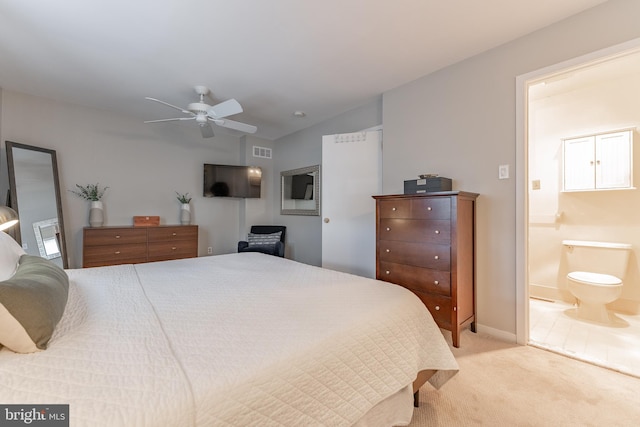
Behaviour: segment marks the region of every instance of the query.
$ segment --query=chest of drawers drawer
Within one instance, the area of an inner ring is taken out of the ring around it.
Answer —
[[[165,242],[185,240],[192,240],[197,239],[198,228],[191,226],[178,226],[174,227],[148,228],[148,242]]]
[[[97,246],[88,246],[84,248],[83,263],[83,267],[92,267],[108,265],[114,265],[130,263],[142,263],[147,261],[147,247],[146,243],[133,243],[131,244],[117,244]]]
[[[148,259],[150,262],[174,259],[188,258],[197,256],[197,243],[192,240],[179,240],[181,241],[161,242],[150,242],[148,248]]]
[[[443,244],[436,244],[412,242],[393,240],[380,240],[378,246],[378,256],[381,261],[391,262],[449,271],[450,269],[450,246]]]
[[[147,240],[147,234],[145,229],[121,229],[100,228],[98,229],[85,229],[83,242],[85,246],[117,245],[141,243],[145,244]]]
[[[379,220],[379,240],[393,240],[411,242],[427,242],[447,244],[450,242],[451,225],[449,220],[426,220],[404,219],[397,219],[389,218]]]
[[[379,266],[378,278],[392,283],[399,284],[412,290],[451,296],[450,276],[450,272],[394,263],[388,262],[380,261]]]

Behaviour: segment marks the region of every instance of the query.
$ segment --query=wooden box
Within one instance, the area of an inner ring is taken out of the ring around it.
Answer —
[[[158,216],[134,216],[133,219],[133,223],[134,227],[140,227],[159,226],[160,221],[160,217]]]

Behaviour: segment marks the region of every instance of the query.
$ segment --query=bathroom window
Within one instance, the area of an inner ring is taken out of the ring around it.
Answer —
[[[616,189],[633,188],[632,172],[633,130],[625,130],[617,132],[597,134],[563,140],[563,191],[572,191],[605,190]]]

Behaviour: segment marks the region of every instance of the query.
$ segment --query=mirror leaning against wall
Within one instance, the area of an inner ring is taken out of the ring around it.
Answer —
[[[15,238],[28,254],[39,256],[50,260],[63,268],[68,268],[65,239],[56,154],[55,150],[6,141],[6,149],[10,191],[10,200],[8,205],[18,213],[19,219],[18,226],[14,227]]]

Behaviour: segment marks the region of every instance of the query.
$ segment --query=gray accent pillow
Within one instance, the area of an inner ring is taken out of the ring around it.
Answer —
[[[279,231],[274,233],[266,234],[248,233],[247,241],[249,246],[260,246],[273,247],[276,243],[280,241],[281,236],[282,232]]]
[[[22,255],[19,260],[17,271],[12,277],[0,283],[0,344],[18,353],[28,353],[45,349],[54,331],[64,312],[68,297],[69,279],[64,270],[52,262],[40,257],[29,255]]]

